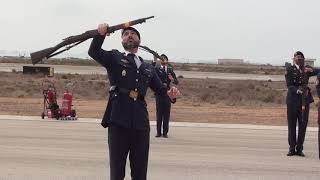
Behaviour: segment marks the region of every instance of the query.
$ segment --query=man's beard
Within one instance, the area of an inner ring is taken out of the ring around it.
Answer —
[[[166,62],[162,61],[160,61],[160,64],[164,66],[167,64]]]
[[[134,49],[139,47],[140,43],[140,41],[134,41],[132,42],[122,42],[123,47],[125,50],[129,50]]]

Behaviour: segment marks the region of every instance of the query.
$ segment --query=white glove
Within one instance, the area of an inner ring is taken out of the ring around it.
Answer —
[[[177,98],[177,96],[180,96],[181,94],[179,90],[177,89],[179,88],[177,88],[173,86],[172,86],[168,92],[167,92],[169,97],[172,99]]]
[[[299,89],[295,92],[298,94],[303,94],[303,91]]]

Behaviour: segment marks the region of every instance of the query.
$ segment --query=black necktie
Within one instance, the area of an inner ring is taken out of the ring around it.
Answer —
[[[164,74],[165,72],[165,67],[164,66],[160,66],[162,67],[159,69],[161,69]]]
[[[135,54],[131,53],[130,52],[127,56],[129,60],[130,63],[135,67],[136,67],[135,59],[133,58],[135,58]]]

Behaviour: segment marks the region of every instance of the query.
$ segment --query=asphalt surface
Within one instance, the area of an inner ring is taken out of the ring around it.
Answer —
[[[218,79],[241,80],[258,80],[269,81],[267,80],[276,81],[284,81],[284,75],[265,75],[249,74],[227,73],[208,72],[190,71],[175,71],[175,72],[177,76],[181,75],[185,78],[196,78],[200,79],[207,78]],[[68,73],[73,74],[77,73],[78,74],[106,74],[106,70],[102,67],[92,66],[78,66],[56,65],[49,65],[53,67],[54,67],[54,72],[57,73],[66,74]],[[0,63],[0,71],[7,72],[11,72],[14,70],[18,71],[22,71],[24,65],[31,66],[33,65],[29,64],[6,63]],[[38,66],[46,66],[44,65],[35,65]]]
[[[148,175],[148,180],[222,180],[299,180],[318,180],[320,176],[320,162],[318,158],[317,128],[309,128],[306,136],[305,149],[306,157],[287,157],[287,132],[286,127],[276,126],[264,126],[227,124],[171,123],[170,131],[168,139],[154,137],[154,122],[151,122],[151,142]],[[107,140],[107,130],[101,127],[98,119],[81,119],[73,121],[42,120],[38,117],[5,116],[0,117],[0,180],[99,180],[108,179],[109,174]],[[129,180],[130,171],[128,162],[126,172],[126,180]]]

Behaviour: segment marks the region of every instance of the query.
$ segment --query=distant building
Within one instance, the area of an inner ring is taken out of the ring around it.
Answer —
[[[306,58],[305,61],[305,65],[310,65],[308,66],[314,67],[314,62],[317,60],[315,59]]]
[[[218,64],[244,64],[244,60],[242,59],[218,59]]]
[[[307,58],[305,60],[305,65],[310,65],[308,66],[314,67],[314,63],[316,60],[317,59]],[[292,62],[293,63],[294,63],[293,60],[294,61],[292,57]]]

